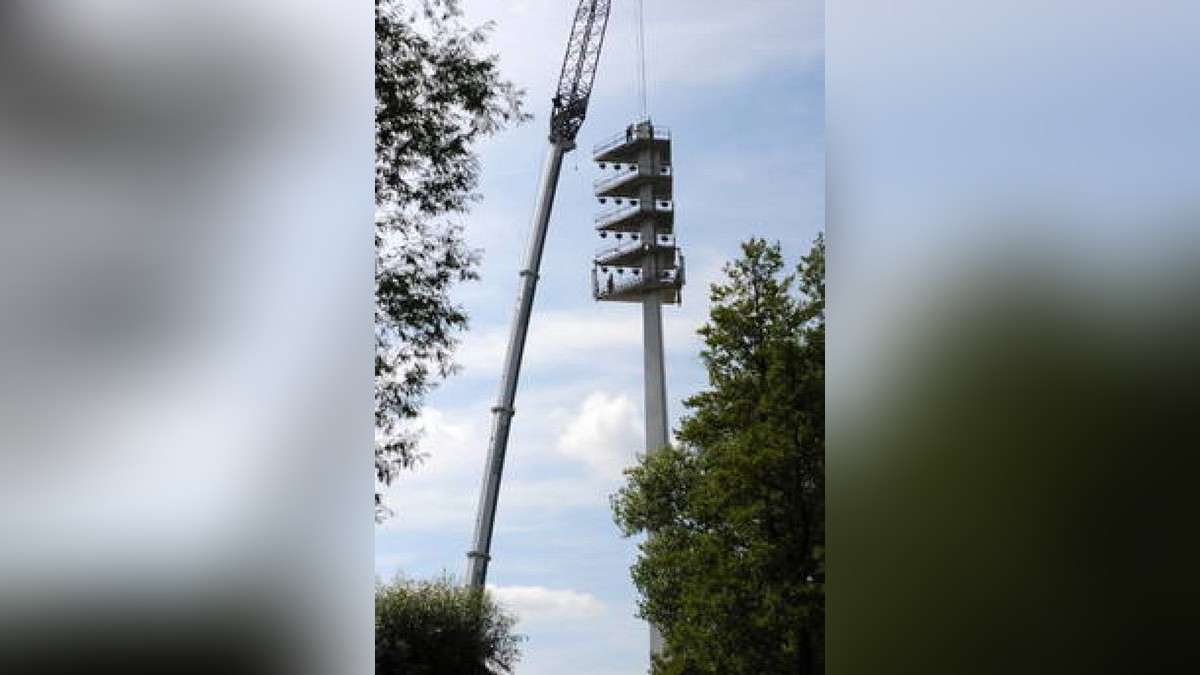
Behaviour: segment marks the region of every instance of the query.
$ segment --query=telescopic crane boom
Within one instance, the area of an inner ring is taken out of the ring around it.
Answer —
[[[469,561],[467,579],[471,587],[481,588],[485,584],[498,499],[518,380],[547,230],[564,155],[576,147],[575,138],[585,118],[610,11],[611,0],[580,0],[574,18],[556,91],[552,101],[548,140],[550,144],[541,175],[540,187],[534,212],[533,225],[520,277],[516,309],[505,358],[497,403],[492,409],[493,417],[487,460],[483,478],[472,550],[467,554]]]

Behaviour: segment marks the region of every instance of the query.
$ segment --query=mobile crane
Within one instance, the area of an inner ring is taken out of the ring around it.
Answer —
[[[576,147],[575,139],[585,118],[610,12],[611,0],[580,0],[574,18],[556,91],[553,97],[549,128],[549,147],[543,167],[531,233],[521,271],[516,310],[505,357],[497,403],[491,410],[493,417],[489,446],[479,503],[472,548],[468,554],[467,582],[470,587],[482,588],[486,581],[499,492],[512,418],[515,412],[514,402],[545,240],[564,155]]]

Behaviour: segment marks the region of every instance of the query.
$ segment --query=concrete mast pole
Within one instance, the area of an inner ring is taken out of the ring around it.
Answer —
[[[663,336],[661,316],[661,295],[656,291],[643,296],[644,361],[645,439],[645,450],[648,455],[661,449],[668,441],[668,426],[666,412],[666,395],[663,353]],[[651,657],[661,655],[663,651],[663,639],[657,627],[649,623]]]
[[[644,402],[645,424],[645,451],[647,455],[657,452],[668,443],[668,429],[662,320],[662,292],[655,288],[642,296],[644,347]],[[639,233],[644,248],[647,252],[643,265],[642,273],[647,281],[656,286],[663,269],[662,257],[657,251],[657,233],[654,219],[648,219],[643,222]],[[639,164],[655,174],[660,170],[654,144],[650,143],[640,154]],[[662,637],[656,626],[652,622],[649,626],[650,653],[652,658],[662,654],[664,646]],[[640,191],[639,204],[655,204],[654,186],[646,185]]]
[[[644,352],[644,370],[645,418],[646,428],[645,449],[648,454],[657,451],[668,443],[668,428],[666,412],[666,390],[665,386],[663,334],[661,312],[661,296],[659,291],[645,294],[642,302],[643,308]]]
[[[492,409],[493,419],[486,467],[482,481],[481,494],[467,574],[469,587],[482,588],[485,584],[500,486],[514,407],[514,403],[542,256],[558,180],[564,155],[575,147],[574,140],[553,138],[543,168],[531,233],[522,270],[514,321],[506,353],[497,403]]]

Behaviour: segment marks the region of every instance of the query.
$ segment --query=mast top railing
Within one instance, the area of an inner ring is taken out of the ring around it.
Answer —
[[[623,131],[593,146],[593,155],[599,154],[621,145],[640,140],[671,140],[670,128],[656,125],[635,125],[632,130]]]

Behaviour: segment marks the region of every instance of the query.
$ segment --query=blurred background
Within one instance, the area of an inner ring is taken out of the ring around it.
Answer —
[[[138,0],[53,0],[4,2],[0,18],[0,545],[0,668],[5,672],[261,672],[263,668],[338,672],[320,664],[347,655],[367,664],[372,520],[365,465],[370,461],[371,136],[370,67],[373,56],[368,8],[271,0],[161,3]]]
[[[838,673],[1190,672],[1196,669],[1196,460],[1197,196],[1197,56],[1190,30],[1200,15],[1192,2],[888,3],[854,0],[828,3],[826,31],[830,282],[829,421],[829,665]]]

